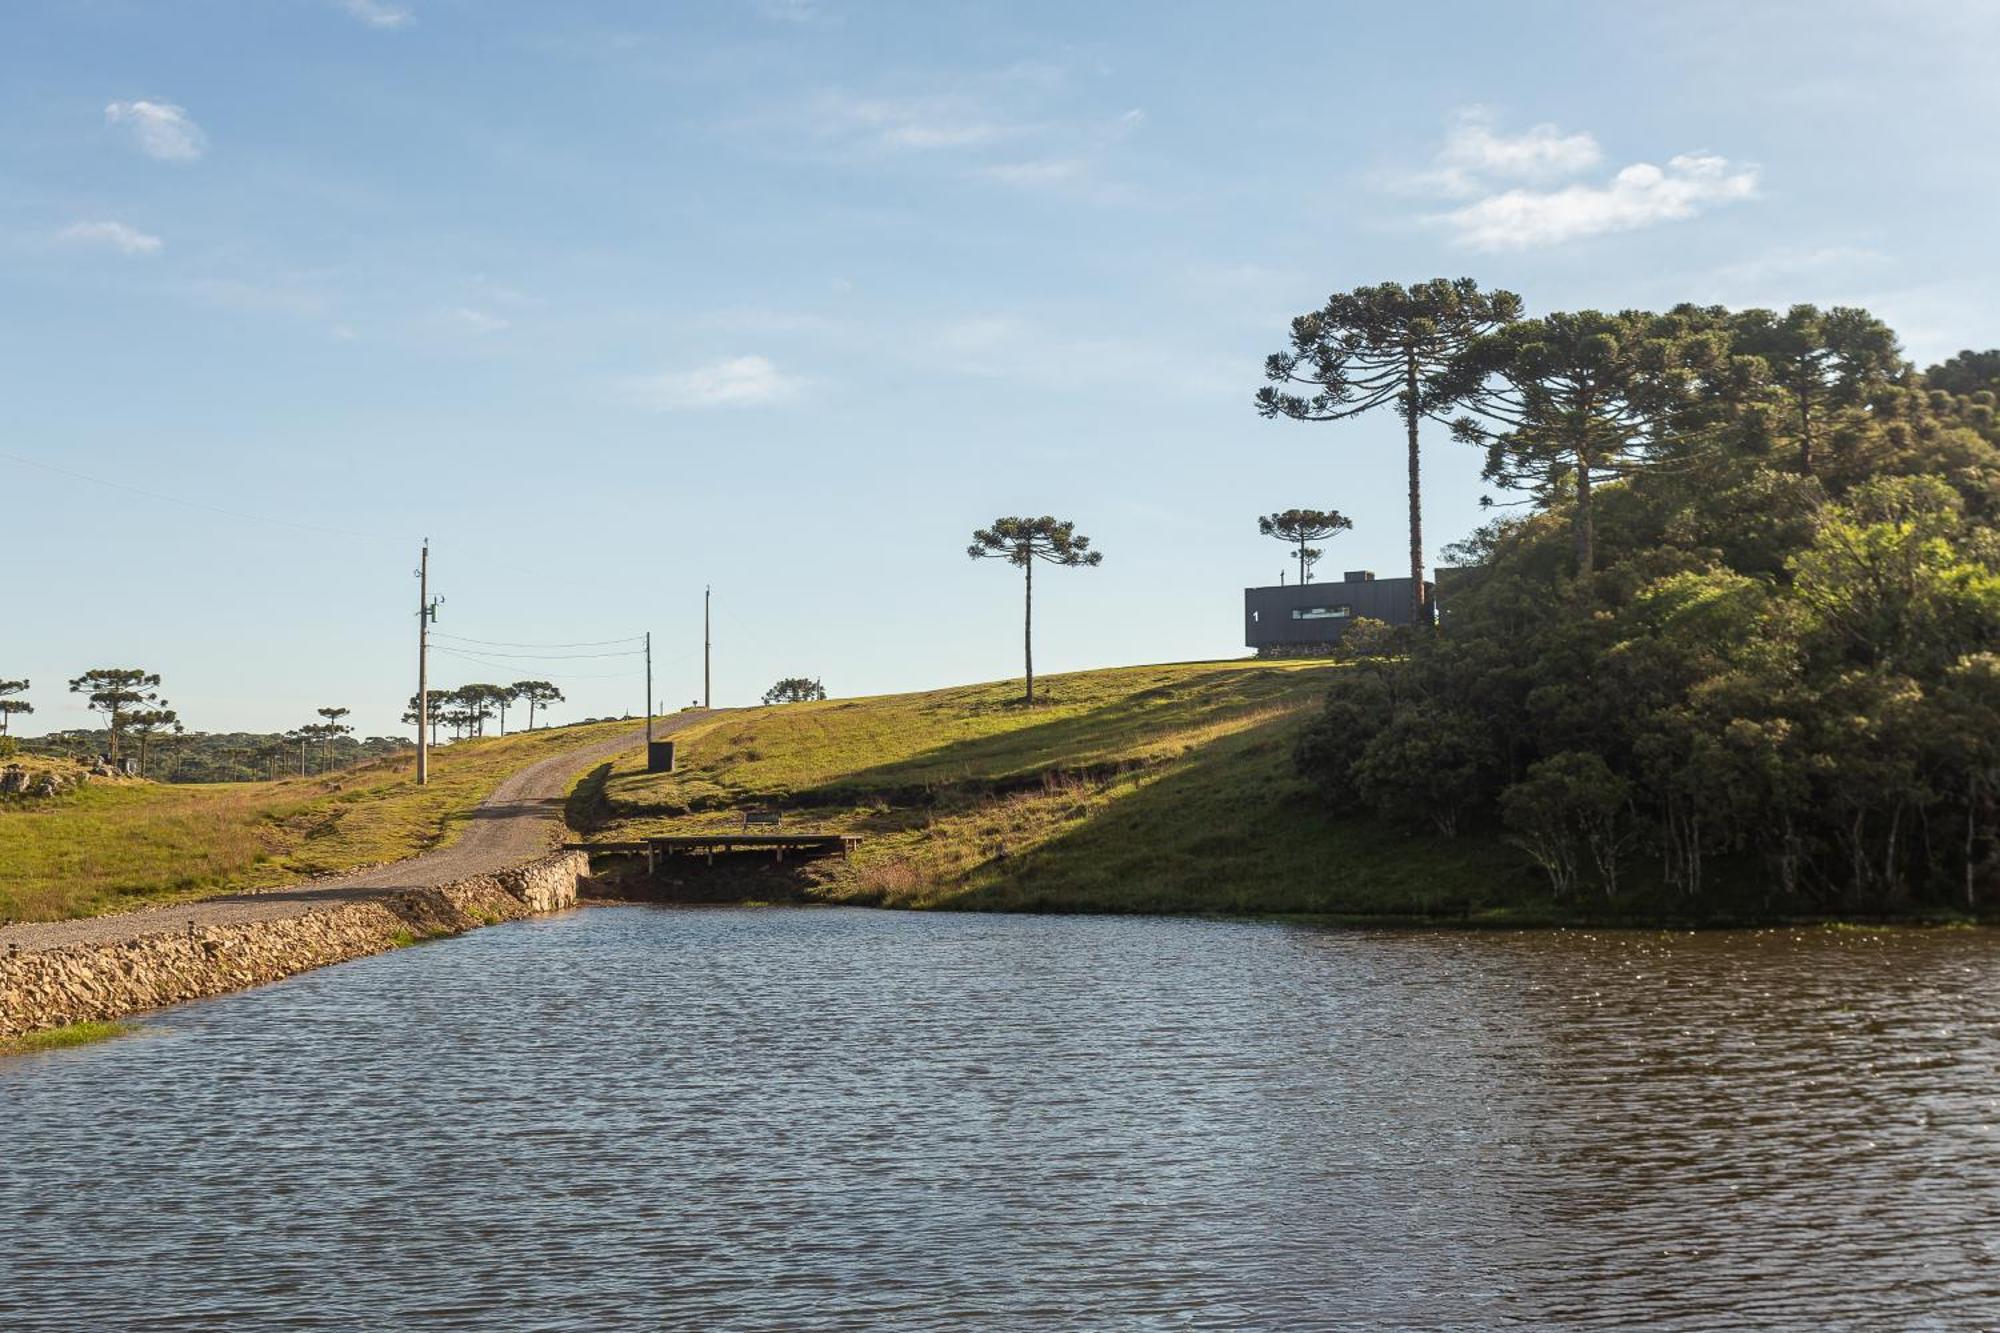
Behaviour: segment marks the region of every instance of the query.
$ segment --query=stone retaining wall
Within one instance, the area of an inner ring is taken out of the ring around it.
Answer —
[[[109,944],[76,945],[0,956],[0,1038],[87,1020],[108,1020],[164,1005],[213,996],[399,946],[415,938],[434,937],[573,906],[579,878],[589,873],[588,856],[580,852],[559,852],[510,870],[436,887],[318,909],[290,917],[151,935]]]

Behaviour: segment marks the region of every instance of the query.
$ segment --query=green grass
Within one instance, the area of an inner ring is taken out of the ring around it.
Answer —
[[[1469,915],[1535,894],[1512,852],[1488,839],[1446,840],[1400,834],[1373,821],[1330,817],[1291,771],[1291,745],[1323,693],[1331,663],[1229,662],[1118,669],[1052,678],[1047,702],[1024,708],[1015,682],[892,696],[789,705],[730,714],[681,737],[684,768],[676,775],[647,775],[628,762],[608,775],[599,805],[604,839],[732,826],[743,806],[784,806],[788,825],[863,833],[866,839],[852,864],[818,863],[809,893],[824,900],[908,907],[1072,911]]]
[[[85,1021],[72,1024],[40,1030],[0,1041],[0,1055],[23,1054],[56,1050],[93,1043],[124,1035],[134,1030],[132,1025],[117,1022]]]
[[[430,785],[418,789],[410,779],[411,759],[387,760],[315,778],[253,783],[178,785],[95,781],[75,793],[54,799],[0,799],[0,919],[55,919],[287,882],[306,876],[392,860],[449,843],[463,830],[477,804],[508,774],[538,759],[634,728],[630,721],[550,729],[446,746],[433,751]]]

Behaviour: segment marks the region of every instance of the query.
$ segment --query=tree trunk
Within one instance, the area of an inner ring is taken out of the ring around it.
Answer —
[[[1408,484],[1411,576],[1413,582],[1412,599],[1413,624],[1425,624],[1427,603],[1422,528],[1419,432],[1420,413],[1418,401],[1419,385],[1417,361],[1413,353],[1406,357],[1406,411]]]
[[[1032,578],[1033,558],[1031,555],[1025,566],[1024,656],[1026,681],[1025,701],[1031,705],[1034,698],[1034,680],[1032,654]]]
[[[1308,581],[1307,575],[1306,554],[1307,546],[1305,538],[1302,536],[1299,541],[1299,547],[1298,556],[1300,577],[1299,582],[1302,586]]]
[[[1810,405],[1809,400],[1802,392],[1800,400],[1801,435],[1800,454],[1800,467],[1803,475],[1809,477],[1814,474],[1813,442],[1811,432]]]
[[[1591,503],[1591,481],[1589,464],[1580,456],[1578,461],[1574,523],[1575,553],[1579,577],[1590,575],[1594,566],[1594,530]]]

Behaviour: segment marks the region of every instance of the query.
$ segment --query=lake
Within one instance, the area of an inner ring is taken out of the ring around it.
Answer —
[[[489,929],[148,1017],[132,1038],[1,1062],[0,1328],[37,1329],[1669,1328],[1976,1328],[2000,1325],[2000,935],[1983,931],[1646,933],[1358,931],[1233,922],[893,913],[857,910],[604,907]]]

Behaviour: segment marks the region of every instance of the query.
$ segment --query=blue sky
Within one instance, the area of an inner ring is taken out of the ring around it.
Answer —
[[[0,621],[0,675],[34,679],[32,731],[84,722],[63,681],[92,665],[145,665],[195,728],[282,728],[344,703],[365,732],[390,732],[412,687],[416,547],[429,535],[445,633],[535,645],[656,633],[661,698],[698,693],[701,587],[715,585],[717,703],[749,703],[778,675],[820,675],[836,695],[920,688],[1019,671],[1019,576],[963,554],[972,529],[1008,512],[1070,516],[1107,553],[1103,567],[1037,580],[1037,665],[1046,670],[1240,654],[1240,588],[1276,580],[1285,553],[1255,531],[1258,512],[1332,505],[1356,520],[1321,568],[1399,568],[1404,466],[1392,418],[1321,427],[1257,419],[1249,401],[1290,317],[1356,284],[1467,274],[1522,293],[1532,311],[1589,305],[1864,303],[1892,322],[1919,361],[1994,343],[1998,7],[1981,4],[867,4],[812,0],[562,4],[482,0],[74,0],[11,5],[0,23],[0,483],[12,576]],[[630,659],[535,659],[439,657],[433,680],[558,678],[575,717],[642,706]],[[1479,522],[1478,456],[1434,430],[1425,461],[1431,553]]]

